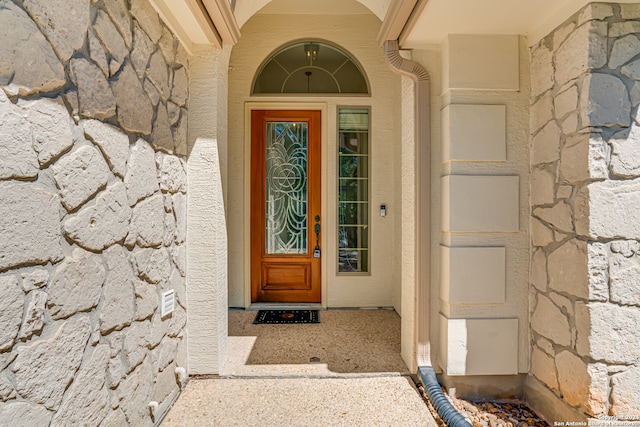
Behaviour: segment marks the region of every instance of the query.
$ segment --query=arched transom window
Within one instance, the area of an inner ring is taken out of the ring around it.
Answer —
[[[304,41],[291,44],[279,49],[264,62],[256,75],[252,89],[252,94],[329,94],[370,94],[368,82],[361,68],[351,56],[341,49],[329,43],[320,41]]]

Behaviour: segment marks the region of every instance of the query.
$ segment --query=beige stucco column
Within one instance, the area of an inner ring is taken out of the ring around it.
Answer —
[[[188,365],[188,374],[217,374],[226,361],[228,351],[227,342],[228,331],[227,320],[227,237],[223,188],[225,181],[225,164],[227,140],[227,92],[229,48],[221,50],[206,46],[196,50],[190,60],[192,71],[190,85],[190,106],[195,112],[189,122],[188,184],[187,235]]]

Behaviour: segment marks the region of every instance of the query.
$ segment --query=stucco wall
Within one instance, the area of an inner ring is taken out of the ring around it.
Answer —
[[[532,368],[527,382],[529,398],[552,419],[582,418],[601,415],[640,416],[640,394],[638,387],[640,376],[640,301],[638,292],[640,223],[638,191],[639,163],[638,149],[639,139],[637,113],[640,97],[638,93],[640,40],[640,6],[636,4],[608,4],[594,3],[584,8],[532,48],[531,149],[532,184],[531,189],[531,312]]]
[[[18,4],[8,1],[0,2],[0,195],[0,283],[2,307],[0,315],[0,425],[150,425],[177,395],[180,385],[176,379],[176,367],[186,365],[184,334],[186,314],[185,284],[186,174],[185,170],[188,79],[186,54],[145,0],[101,2],[27,0]],[[162,292],[172,289],[176,292],[176,311],[162,318],[159,304]]]
[[[248,247],[249,214],[248,196],[249,186],[247,160],[250,154],[245,125],[245,102],[271,103],[269,108],[278,108],[275,103],[288,103],[289,107],[295,108],[295,103],[308,102],[319,103],[326,112],[323,124],[322,156],[323,186],[322,215],[323,239],[323,287],[326,305],[334,307],[387,306],[394,304],[393,293],[394,286],[398,286],[399,269],[394,262],[394,254],[397,249],[396,215],[400,215],[400,202],[394,191],[396,176],[401,172],[394,168],[394,158],[400,155],[400,77],[392,73],[385,62],[382,49],[374,42],[381,22],[373,14],[341,16],[285,15],[254,15],[242,28],[243,36],[231,53],[229,77],[229,139],[226,201],[229,223],[229,305],[242,307],[248,304]],[[371,275],[337,275],[337,211],[336,190],[337,136],[336,123],[338,106],[371,106],[371,197],[370,202],[371,224]],[[285,44],[304,37],[323,39],[336,44],[352,54],[363,67],[371,86],[372,97],[325,96],[309,98],[290,96],[282,97],[250,96],[252,80],[263,60],[275,50]],[[379,204],[387,204],[387,217],[381,218],[379,214]]]
[[[442,84],[439,96],[441,108],[436,117],[436,126],[441,126],[439,137],[432,142],[434,188],[432,196],[433,228],[438,231],[434,236],[434,263],[432,279],[437,288],[432,291],[432,298],[438,302],[432,309],[432,320],[438,325],[438,352],[432,357],[451,386],[456,386],[461,394],[493,394],[500,389],[514,393],[523,382],[517,375],[529,371],[527,285],[529,252],[528,243],[529,226],[528,121],[529,64],[525,39],[517,36],[485,35],[451,35],[441,46],[442,64]]]

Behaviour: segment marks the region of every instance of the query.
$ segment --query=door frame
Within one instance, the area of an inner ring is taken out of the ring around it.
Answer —
[[[327,244],[327,235],[331,232],[324,224],[328,214],[327,207],[327,179],[330,172],[327,168],[328,149],[327,128],[328,103],[290,102],[266,101],[264,102],[246,102],[244,110],[244,180],[243,184],[244,192],[243,208],[244,218],[244,304],[246,309],[251,306],[251,182],[251,156],[252,152],[251,129],[251,115],[253,110],[307,110],[320,111],[321,117],[320,129],[321,133],[321,179],[321,214],[323,226],[320,245],[323,250],[320,269],[321,281],[321,304],[323,308],[327,308],[327,266],[326,261],[328,256],[335,256]]]

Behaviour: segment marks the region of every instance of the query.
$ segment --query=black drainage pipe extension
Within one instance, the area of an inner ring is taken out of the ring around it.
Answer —
[[[471,423],[460,414],[452,405],[444,394],[438,382],[433,368],[428,366],[422,366],[418,368],[418,375],[424,385],[425,391],[429,400],[434,407],[440,417],[447,426],[452,427],[473,427]]]

